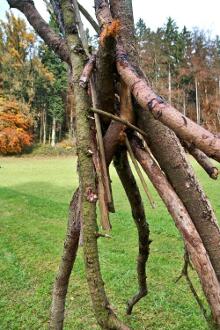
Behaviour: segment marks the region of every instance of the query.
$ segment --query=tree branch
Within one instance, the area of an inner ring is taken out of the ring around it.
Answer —
[[[103,116],[105,116],[114,120],[120,123],[121,123],[126,126],[139,133],[143,136],[147,136],[147,134],[142,130],[136,126],[132,124],[126,120],[110,113],[108,113],[100,109],[95,108],[91,108],[91,111],[99,114]]]
[[[206,154],[220,162],[220,139],[215,135],[198,125],[188,118],[184,116],[178,111],[170,105],[165,102],[161,97],[157,96],[149,86],[147,82],[127,60],[127,55],[122,48],[119,44],[117,47],[117,59],[116,57],[118,73],[129,87],[132,93],[142,108],[152,113],[155,119],[157,119],[170,128],[182,139],[194,144],[197,148],[202,150]]]
[[[182,141],[182,144],[195,159],[207,173],[212,179],[217,180],[219,172],[218,168],[214,167],[208,156],[203,152],[194,146],[194,145],[184,141]]]
[[[142,297],[146,296],[147,292],[148,292],[146,278],[146,263],[148,259],[149,253],[149,246],[151,242],[149,238],[149,227],[146,218],[143,204],[140,192],[137,185],[136,181],[129,164],[126,151],[121,149],[116,155],[114,160],[114,164],[115,168],[123,186],[131,207],[132,215],[136,225],[138,233],[139,253],[137,260],[137,270],[139,289],[138,293],[133,296],[127,303],[127,314],[130,315],[134,306]]]
[[[55,33],[53,29],[49,26],[36,9],[32,0],[7,0],[10,8],[15,8],[22,12],[26,17],[28,21],[39,35],[51,49],[53,49],[56,54],[60,57],[60,59],[70,64],[69,51],[65,40]]]
[[[68,224],[67,229],[67,233],[64,245],[64,249],[62,257],[60,263],[59,268],[54,285],[52,299],[51,315],[50,324],[50,329],[62,329],[63,327],[64,316],[66,296],[69,282],[70,275],[75,261],[78,248],[79,239],[80,235],[81,221],[80,211],[81,205],[81,199],[79,187],[74,194],[70,203],[69,212]]]
[[[80,11],[83,15],[88,21],[94,29],[97,34],[99,34],[100,30],[98,24],[96,22],[84,7],[78,2],[78,6]]]

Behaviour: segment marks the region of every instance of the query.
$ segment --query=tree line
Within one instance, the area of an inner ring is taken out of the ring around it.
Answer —
[[[60,59],[43,41],[38,38],[35,32],[29,29],[25,21],[11,12],[7,12],[5,21],[1,21],[0,26],[0,112],[0,153],[5,154],[21,153],[25,148],[30,147],[33,143],[48,144],[54,145],[64,139],[74,140],[74,128],[75,116],[73,94],[73,88],[67,66]],[[180,31],[176,23],[172,18],[168,18],[167,22],[155,31],[148,28],[143,20],[139,19],[136,25],[136,32],[142,68],[147,74],[153,88],[186,116],[214,132],[220,132],[220,40],[218,36],[214,39],[198,29],[190,31],[185,27]],[[56,21],[51,14],[50,26],[57,31]],[[91,47],[94,51],[97,44],[93,40]]]
[[[155,32],[146,26],[143,20],[140,18],[136,25],[136,32],[139,43],[142,65],[149,78],[152,85],[156,90],[180,111],[185,115],[214,132],[219,132],[220,128],[220,41],[219,36],[212,38],[206,33],[196,28],[191,31],[184,26],[182,30],[178,28],[176,23],[173,19],[169,17],[166,23]]]

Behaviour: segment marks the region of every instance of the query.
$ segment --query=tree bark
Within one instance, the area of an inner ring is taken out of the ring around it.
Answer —
[[[138,277],[139,291],[128,301],[127,306],[127,314],[131,314],[134,306],[140,299],[147,295],[148,289],[147,290],[146,271],[146,264],[148,259],[149,253],[149,246],[151,241],[149,239],[149,227],[146,218],[143,204],[141,196],[136,181],[134,177],[128,161],[127,155],[125,150],[117,153],[117,154],[114,160],[114,165],[115,167],[131,206],[132,215],[136,225],[138,233],[139,253],[137,260],[137,273]]]
[[[183,238],[191,259],[200,279],[203,290],[208,301],[212,312],[213,318],[220,330],[220,285],[207,253],[200,237],[187,211],[182,202],[177,195],[163,173],[147,151],[142,148],[136,138],[133,138],[131,142],[132,148],[135,155],[164,202]]]
[[[80,192],[79,187],[74,194],[70,203],[69,214],[66,239],[64,245],[64,249],[62,258],[60,264],[58,273],[54,284],[52,300],[51,314],[50,325],[50,329],[57,330],[62,330],[63,328],[64,317],[65,305],[66,296],[69,282],[70,275],[72,271],[73,265],[75,261],[77,253],[80,234],[80,228],[81,224],[80,217],[80,211],[81,205],[80,196]]]

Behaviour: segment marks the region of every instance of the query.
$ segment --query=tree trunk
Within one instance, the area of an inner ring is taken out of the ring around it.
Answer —
[[[186,116],[186,94],[184,90],[183,93],[183,115]]]
[[[80,217],[80,207],[81,209],[80,192],[78,188],[71,199],[69,210],[69,215],[67,227],[67,233],[66,238],[64,244],[64,249],[62,258],[60,264],[58,273],[54,284],[52,300],[51,314],[50,325],[50,329],[57,330],[62,330],[63,328],[64,317],[65,305],[66,296],[69,282],[70,275],[72,271],[73,265],[75,261],[78,248],[79,239],[80,235],[80,228],[81,224]]]
[[[44,110],[43,113],[43,143],[45,146],[46,142],[46,132],[47,124],[46,120],[47,120],[46,114],[46,110]]]
[[[52,121],[52,125],[51,140],[51,146],[54,147],[55,147],[56,141],[56,119],[57,118],[53,117]]]
[[[196,120],[197,124],[200,124],[200,107],[199,100],[198,85],[198,81],[196,76],[195,79],[195,83],[196,99]]]
[[[172,101],[171,103],[172,100],[172,92],[171,77],[171,70],[170,65],[169,63],[168,74],[168,100],[171,105]]]
[[[137,273],[138,277],[139,291],[128,301],[127,306],[127,314],[130,315],[132,311],[133,307],[142,297],[146,296],[147,292],[148,292],[146,278],[146,264],[148,259],[149,253],[149,246],[151,241],[149,239],[149,227],[146,218],[143,204],[142,200],[136,181],[134,177],[128,161],[127,155],[125,150],[118,152],[115,158],[114,163],[115,168],[124,188],[126,194],[130,203],[133,218],[135,222],[137,228],[139,241],[139,254],[137,260]]]

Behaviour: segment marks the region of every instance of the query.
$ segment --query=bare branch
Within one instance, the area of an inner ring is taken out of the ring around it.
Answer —
[[[80,11],[83,15],[88,21],[94,29],[95,30],[98,35],[100,30],[98,24],[96,22],[84,7],[78,2],[78,6]]]
[[[78,248],[79,239],[80,235],[81,219],[81,214],[80,210],[81,206],[81,199],[79,187],[74,194],[70,203],[69,211],[69,215],[66,238],[64,245],[64,249],[62,257],[60,263],[59,268],[54,285],[53,291],[51,312],[50,327],[52,329],[62,329],[63,327],[64,316],[66,295],[67,293],[70,275],[75,261]]]
[[[118,44],[117,51],[117,69],[122,78],[129,87],[134,96],[143,109],[148,110],[153,114],[154,118],[160,120],[164,124],[170,128],[182,139],[194,144],[198,148],[211,157],[220,162],[220,139],[215,135],[198,125],[188,118],[183,115],[173,107],[165,102],[161,97],[157,96],[149,86],[147,82],[127,60],[127,55]]]
[[[70,64],[69,51],[65,40],[54,32],[53,30],[46,22],[41,16],[35,7],[33,0],[7,0],[10,8],[15,8],[21,11],[26,17],[28,21],[39,35],[45,42],[48,46],[56,52],[60,59]]]
[[[92,111],[99,114],[103,116],[105,116],[119,122],[132,129],[133,130],[137,131],[139,133],[144,136],[148,136],[147,135],[144,131],[140,129],[136,126],[132,124],[126,120],[110,113],[108,113],[100,109],[95,108],[91,108],[91,112]]]
[[[114,161],[114,165],[121,181],[131,206],[132,214],[134,220],[137,228],[138,234],[139,254],[137,260],[137,273],[138,277],[139,291],[128,301],[127,306],[127,314],[130,315],[135,304],[142,298],[146,295],[148,291],[147,287],[146,274],[146,263],[148,259],[149,253],[149,246],[151,242],[149,238],[149,227],[146,218],[143,204],[140,192],[128,161],[127,154],[125,150],[120,150],[116,155]]]
[[[203,152],[194,146],[194,145],[184,141],[183,140],[182,144],[201,166],[207,173],[212,179],[216,180],[218,177],[219,171],[212,163],[208,156]]]

